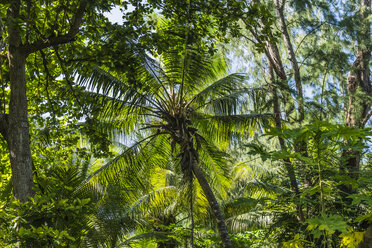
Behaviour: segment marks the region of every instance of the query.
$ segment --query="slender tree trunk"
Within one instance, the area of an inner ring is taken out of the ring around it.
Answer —
[[[281,82],[288,83],[288,79],[285,71],[284,68],[281,56],[280,57],[279,51],[277,45],[267,41],[266,43],[265,52],[272,69],[281,81]],[[294,106],[291,95],[285,90],[281,93],[283,93],[283,102],[286,116],[287,120],[294,109]]]
[[[275,4],[281,27],[282,32],[287,49],[293,72],[296,86],[296,90],[298,102],[298,107],[299,117],[298,121],[301,123],[304,119],[304,103],[302,86],[300,73],[297,61],[293,47],[290,38],[285,20],[283,10],[284,12],[285,0],[283,0],[281,5],[280,6],[279,0],[275,0]]]
[[[285,82],[287,81],[287,76],[284,69],[283,63],[281,57],[279,53],[278,46],[277,48],[276,44],[273,44],[267,40],[266,45],[265,53],[272,67],[276,74],[280,79],[281,80]]]
[[[20,32],[20,28],[16,21],[19,16],[19,10],[21,3],[19,0],[13,0],[8,10],[8,20],[9,46],[8,55],[10,75],[10,90],[11,88],[9,111],[7,136],[8,146],[10,154],[10,159],[12,170],[13,195],[22,202],[26,202],[32,195],[33,180],[32,167],[32,159],[30,147],[29,127],[28,116],[25,73],[26,53],[22,48]]]
[[[217,223],[217,227],[221,238],[222,243],[224,248],[232,248],[232,245],[230,239],[221,210],[212,190],[202,171],[195,161],[192,166],[193,173],[197,179],[199,183],[202,188],[205,195],[210,205],[215,218]]]
[[[297,100],[298,104],[297,111],[298,117],[297,121],[300,126],[305,117],[303,93],[302,86],[301,77],[299,69],[292,42],[291,41],[287,27],[284,15],[284,9],[286,1],[284,0],[280,3],[279,0],[274,1],[276,8],[281,29],[283,36],[284,41],[286,46],[292,68],[293,73],[296,86]],[[278,75],[277,63],[274,61],[281,61],[277,46],[274,50],[267,46],[267,53],[266,53],[268,57],[270,70],[269,75],[272,82],[274,77],[273,72],[274,70],[276,74],[281,80],[288,80],[283,67]],[[288,171],[291,183],[292,191],[299,193],[299,191],[296,180],[293,164],[289,160],[284,162],[287,166],[287,171]],[[276,125],[281,128],[280,107],[279,101],[275,88],[273,92],[274,100],[274,112]],[[295,151],[301,153],[303,157],[308,157],[307,150],[307,146],[306,142],[302,141],[296,141],[295,147]],[[305,184],[311,185],[311,180],[309,180],[309,176],[304,173],[304,168],[302,168],[302,172]],[[304,216],[300,205],[297,206],[299,216],[297,217],[301,220],[304,220]],[[281,149],[286,149],[283,138],[279,138],[279,142],[281,146]],[[279,57],[275,60],[269,57]],[[301,161],[298,161],[299,165],[301,165]]]
[[[274,75],[273,71],[275,71],[278,76],[281,80],[287,80],[283,65],[282,66],[281,58],[279,54],[277,46],[268,42],[266,49],[267,53],[266,54],[268,58],[269,63],[269,77],[271,82],[274,82]],[[297,195],[300,193],[298,188],[297,181],[294,169],[292,164],[289,159],[284,159],[283,161],[285,165],[290,181],[292,191]],[[276,92],[276,89],[273,89],[273,93],[274,101],[273,103],[274,119],[277,127],[280,128],[282,127],[281,118],[281,113],[279,99]],[[303,220],[304,218],[301,207],[297,205],[298,213],[298,219]],[[286,146],[284,140],[279,136],[279,141],[281,150],[285,150]],[[279,65],[275,60],[276,61],[280,61]],[[278,75],[278,69],[280,72]],[[286,112],[288,116],[288,111],[286,111]]]
[[[264,50],[266,56],[273,69],[280,80],[284,83],[288,83],[288,78],[285,71],[283,64],[282,58],[281,58],[277,44],[271,41],[267,40],[266,39],[265,44],[266,44]],[[283,101],[286,117],[287,119],[294,109],[294,105],[289,92],[283,91]],[[259,34],[255,32],[253,28],[249,28],[250,23],[246,23],[247,27],[250,31],[253,36],[257,41],[257,43],[264,43],[261,39]],[[262,19],[260,23],[262,29],[267,29],[267,27]],[[253,0],[252,2],[256,4],[261,4],[259,0]],[[269,31],[268,36],[273,37],[272,31]]]
[[[286,157],[283,161],[283,162],[287,171],[290,182],[292,192],[296,194],[296,196],[298,196],[300,192],[298,187],[295,173],[293,165],[291,161],[287,158]],[[275,124],[277,128],[282,128],[281,117],[280,105],[278,95],[277,97],[276,89],[272,87],[271,92],[273,96],[273,106],[274,118]],[[304,221],[304,216],[301,205],[297,204],[296,207],[298,215],[297,217],[299,221]],[[280,148],[282,150],[286,150],[286,147],[284,139],[282,137],[278,137]],[[270,81],[273,82],[274,78],[272,66],[269,61],[269,69],[268,67]]]
[[[305,117],[304,102],[302,84],[301,80],[301,76],[298,64],[294,50],[293,45],[291,41],[284,15],[284,11],[286,0],[278,1],[280,0],[275,0],[275,4],[276,10],[278,15],[282,33],[289,57],[289,60],[291,64],[295,82],[296,88],[298,106],[297,111],[298,109],[298,118],[297,120],[300,126]],[[305,141],[297,141],[295,145],[295,151],[300,153],[303,157],[308,157],[307,150],[307,145]],[[304,185],[311,186],[311,177],[306,173],[304,168],[300,168],[300,172],[303,179]],[[298,161],[298,164],[303,167],[304,166],[301,161]]]

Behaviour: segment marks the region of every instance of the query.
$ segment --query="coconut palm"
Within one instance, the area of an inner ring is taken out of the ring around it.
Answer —
[[[217,148],[226,148],[233,137],[238,137],[243,134],[266,116],[257,114],[240,114],[241,105],[240,101],[246,98],[247,90],[243,87],[244,75],[237,73],[226,75],[226,65],[223,59],[211,57],[200,48],[190,45],[183,45],[179,44],[171,47],[155,58],[142,55],[139,64],[131,74],[119,75],[112,75],[107,71],[97,68],[87,76],[80,72],[79,81],[96,100],[92,104],[101,106],[99,117],[102,123],[102,127],[116,136],[119,132],[125,135],[138,135],[142,137],[119,156],[101,168],[96,174],[105,171],[106,175],[113,175],[112,171],[118,170],[123,164],[130,165],[131,169],[137,168],[137,173],[151,173],[151,167],[141,171],[141,165],[152,160],[155,165],[161,166],[162,160],[157,159],[154,153],[140,152],[143,147],[155,145],[160,138],[169,146],[183,173],[185,181],[190,182],[195,177],[199,183],[211,207],[219,232],[224,247],[232,247],[220,207],[213,192],[211,185],[224,187],[222,177],[228,175],[228,170],[225,162],[226,154]],[[161,146],[156,152],[162,152]]]

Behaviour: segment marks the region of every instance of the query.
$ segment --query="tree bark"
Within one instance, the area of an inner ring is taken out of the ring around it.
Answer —
[[[3,137],[5,140],[6,141],[8,142],[8,131],[9,123],[9,119],[7,114],[0,114],[0,133]]]
[[[277,45],[269,41],[266,41],[265,53],[272,69],[281,81],[286,83],[287,85],[288,83],[288,78],[285,71],[280,53],[278,48]],[[285,90],[281,93],[283,93],[283,100],[286,117],[287,118],[289,118],[289,116],[292,112],[294,109],[294,105],[292,101],[291,100],[291,94]],[[286,105],[289,104],[289,106]],[[289,89],[289,84],[288,87]]]
[[[357,41],[358,45],[356,59],[347,78],[347,91],[349,100],[345,115],[345,123],[347,126],[363,128],[368,121],[371,115],[371,100],[367,97],[372,97],[372,87],[370,79],[370,70],[369,66],[371,55],[371,23],[370,19],[371,15],[371,0],[360,0],[359,5],[359,13],[362,23],[359,27],[357,34]],[[360,162],[361,152],[353,149],[348,149],[342,153],[345,162],[341,165],[340,171],[345,173],[352,178],[357,179],[360,171]],[[363,242],[358,247],[363,248],[372,247],[372,224],[370,224],[364,235]],[[347,203],[349,199],[346,197],[354,191],[351,186],[341,185],[340,189],[343,191],[341,195]],[[360,97],[358,92],[362,92],[366,97]]]
[[[372,46],[370,42],[371,29],[370,27],[371,23],[370,19],[371,13],[371,0],[360,0],[359,15],[362,20],[362,23],[359,28],[357,34],[358,35],[357,40],[358,45],[356,59],[347,78],[347,89],[349,100],[349,105],[346,112],[346,117],[345,124],[349,126],[355,126],[363,128],[371,115],[371,102],[368,96],[372,98],[372,88],[370,80],[370,71],[369,64],[371,56],[371,48]],[[361,99],[355,94],[359,90],[367,97]]]
[[[372,248],[372,225],[370,225],[367,229],[364,234],[363,240],[358,246],[358,248]]]
[[[10,159],[12,170],[13,193],[16,199],[25,202],[32,196],[33,178],[32,169],[33,165],[30,147],[30,141],[28,115],[27,97],[26,93],[27,91],[25,73],[26,60],[28,55],[41,49],[51,46],[71,42],[79,30],[86,7],[89,0],[82,0],[75,14],[69,30],[66,34],[36,41],[30,45],[26,39],[23,45],[21,34],[22,27],[19,23],[20,15],[20,9],[22,5],[21,0],[12,0],[8,9],[7,16],[8,38],[8,54],[10,81],[10,92],[9,114],[6,121],[3,115],[0,119],[0,132],[7,141],[10,154]]]
[[[371,54],[371,46],[370,41],[371,27],[370,29],[371,22],[369,18],[371,14],[371,0],[360,0],[359,9],[359,14],[362,20],[362,23],[359,27],[357,34],[357,39],[358,45],[356,59],[347,78],[347,89],[349,101],[345,116],[346,116],[345,121],[346,126],[363,128],[370,116],[371,100],[367,97],[372,97],[372,88],[370,80],[370,72],[369,65]],[[340,169],[342,171],[352,178],[357,179],[359,172],[359,167],[361,155],[360,151],[350,149],[343,152],[344,162]],[[343,192],[347,195],[353,192],[352,188],[342,185],[342,189],[347,192]],[[364,94],[365,96],[360,97],[360,93]]]
[[[26,90],[25,70],[26,56],[25,52],[22,48],[22,45],[19,25],[16,22],[16,18],[18,18],[21,4],[20,0],[13,0],[8,10],[8,20],[9,46],[8,55],[10,78],[10,87],[11,91],[10,98],[8,122],[7,138],[10,155],[10,159],[12,170],[12,175],[13,193],[16,199],[25,202],[32,196],[33,179],[32,168],[32,159],[30,147],[29,127]]]
[[[23,53],[20,49],[15,49],[14,53],[10,48],[9,51],[10,79],[11,90],[9,112],[8,146],[10,154],[10,160],[12,168],[12,177],[14,196],[22,202],[26,202],[32,195],[33,180],[32,167],[33,164],[30,147],[29,126],[28,118],[26,90],[25,71],[25,57]]]
[[[192,166],[193,173],[197,179],[199,183],[202,188],[205,195],[210,205],[215,218],[217,223],[217,227],[220,234],[221,239],[223,247],[226,248],[232,248],[232,246],[228,232],[226,227],[224,218],[219,206],[219,205],[209,184],[205,177],[203,172],[198,165],[194,162]]]
[[[300,194],[293,165],[289,159],[285,158],[283,162],[287,171],[290,182],[292,192],[297,196]],[[280,105],[278,97],[275,89],[274,87],[271,91],[271,92],[273,96],[273,105],[274,119],[275,125],[276,127],[281,129],[282,128],[281,117]],[[297,217],[299,221],[304,221],[304,216],[301,205],[297,204],[296,207],[298,215]],[[287,150],[284,139],[282,137],[278,137],[280,148],[282,150]],[[269,77],[271,82],[273,82],[274,78],[272,66],[269,61]]]
[[[285,20],[283,10],[284,12],[285,0],[283,0],[282,4],[280,6],[279,0],[275,0],[275,4],[281,27],[282,32],[287,49],[287,50],[292,67],[293,72],[296,86],[296,90],[298,101],[299,123],[301,123],[304,119],[304,103],[302,86],[300,73],[297,61],[293,47],[290,38]]]

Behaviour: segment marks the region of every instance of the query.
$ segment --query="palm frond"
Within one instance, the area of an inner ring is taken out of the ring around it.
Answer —
[[[169,234],[165,232],[150,232],[148,233],[144,233],[136,235],[117,245],[116,247],[123,247],[130,246],[130,244],[137,242],[140,240],[145,239],[165,240],[167,240],[172,239],[169,236]]]
[[[255,129],[259,128],[261,125],[271,117],[271,114],[256,114],[234,115],[211,115],[199,113],[192,113],[194,114],[193,118],[198,119],[196,128],[206,137],[215,137],[217,143],[221,143],[229,141],[233,137],[237,138],[246,135],[251,135]]]
[[[274,178],[278,176],[279,169],[277,168],[273,168],[272,166],[268,167],[261,163],[257,163],[241,162],[234,166],[234,169],[233,174],[235,175],[235,179],[238,180],[260,179],[270,177]]]
[[[151,141],[156,136],[151,136],[138,142],[131,146],[126,148],[121,154],[92,173],[86,180],[87,184],[89,182],[97,185],[97,187],[103,188],[107,187],[110,183],[115,182],[121,177],[120,181],[126,184],[121,186],[129,191],[130,191],[134,188],[145,188],[140,177],[142,169],[142,165],[148,158],[150,155],[144,152],[141,152],[141,147],[147,142]]]
[[[178,203],[177,198],[179,194],[179,190],[173,186],[167,186],[165,187],[159,188],[141,197],[136,201],[132,204],[128,210],[133,213],[141,214],[142,215],[146,215],[157,216],[163,214],[167,215],[167,212],[173,212],[173,209],[178,206],[173,205]]]
[[[214,98],[223,96],[227,96],[231,94],[233,92],[240,88],[242,88],[242,84],[246,78],[245,74],[238,73],[234,73],[224,77],[211,84],[207,85],[205,88],[200,90],[192,99],[189,104],[193,102],[198,106],[203,105],[207,102],[211,102]]]
[[[228,155],[224,152],[220,150],[205,140],[202,140],[200,144],[201,146],[199,152],[200,162],[200,167],[206,172],[205,174],[207,179],[211,185],[215,190],[216,195],[222,198],[226,195],[226,189],[229,188],[230,183],[228,179],[230,175],[230,168],[228,164]]]
[[[206,113],[217,115],[232,115],[246,112],[246,109],[250,104],[250,98],[255,98],[251,102],[254,103],[252,107],[253,109],[257,109],[255,105],[260,102],[256,99],[258,94],[262,94],[263,88],[251,88],[247,89],[243,88],[242,89],[238,89],[228,94],[212,98],[203,104],[200,104],[197,109],[202,109]]]
[[[265,192],[269,193],[270,195],[275,194],[286,194],[290,193],[290,190],[286,188],[279,186],[275,184],[270,183],[256,180],[251,180],[253,181],[247,182],[245,186],[247,191],[250,192],[251,195],[253,195],[257,192],[259,193],[261,197],[265,194]]]
[[[259,201],[255,199],[248,197],[239,197],[237,198],[232,200],[224,203],[222,206],[224,212],[224,216],[234,216],[243,214],[248,212],[252,209],[257,205]]]
[[[104,113],[114,115],[121,111],[121,107],[126,106],[129,114],[133,111],[132,107],[141,107],[148,110],[152,108],[157,108],[162,109],[162,101],[164,101],[164,95],[163,85],[156,76],[156,74],[145,66],[138,66],[136,69],[136,78],[128,80],[128,78],[119,79],[108,72],[100,68],[96,67],[91,74],[87,75],[79,74],[77,77],[77,81],[79,85],[86,87],[87,91],[91,93],[95,100],[91,102],[91,105],[95,103],[106,108]]]
[[[272,221],[272,217],[269,213],[265,212],[257,211],[252,211],[247,213],[236,215],[226,219],[226,222],[228,227],[232,233],[237,233],[249,230],[260,228],[264,228],[270,225]]]

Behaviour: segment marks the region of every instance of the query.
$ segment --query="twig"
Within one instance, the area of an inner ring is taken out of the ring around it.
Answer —
[[[369,119],[372,115],[372,111],[371,109],[363,120],[361,124],[361,127],[364,127],[366,123],[367,123]]]

